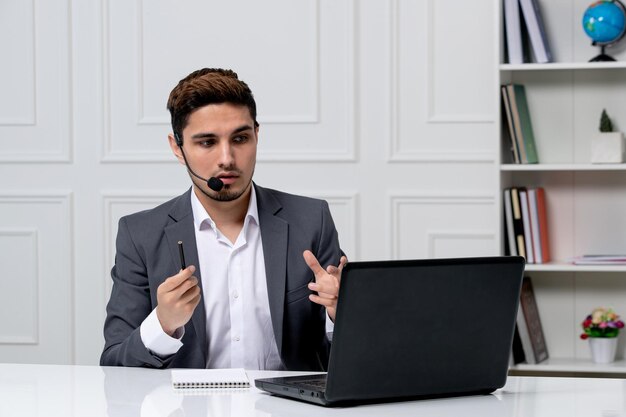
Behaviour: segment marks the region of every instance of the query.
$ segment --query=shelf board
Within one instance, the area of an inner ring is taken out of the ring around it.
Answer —
[[[578,164],[564,163],[562,164],[503,164],[499,167],[501,171],[532,171],[536,172],[549,171],[626,171],[626,163],[614,164]]]
[[[518,364],[511,367],[509,371],[510,375],[537,374],[612,374],[626,374],[626,360],[618,360],[612,363],[606,364],[598,364],[589,359],[559,358],[550,358],[545,361],[538,364],[528,365],[530,364]]]
[[[618,61],[616,62],[595,62],[559,63],[537,64],[533,63],[521,64],[500,64],[499,68],[502,71],[529,71],[562,70],[593,70],[616,69],[626,69],[626,61]]]
[[[538,264],[526,264],[525,270],[531,272],[604,272],[626,272],[626,265],[575,265],[571,263],[563,262],[548,262],[550,263]]]

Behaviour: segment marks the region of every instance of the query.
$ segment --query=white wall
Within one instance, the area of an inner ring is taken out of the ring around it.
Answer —
[[[328,199],[339,230],[342,245],[351,260],[482,255],[498,253],[495,155],[496,151],[496,1],[432,0],[284,0],[211,2],[199,0],[3,0],[0,4],[0,40],[0,57],[0,241],[0,355],[6,362],[30,362],[96,364],[101,350],[104,309],[110,288],[109,271],[114,259],[114,240],[119,216],[156,205],[184,191],[190,185],[186,172],[170,154],[166,136],[170,129],[165,105],[169,91],[181,77],[204,66],[234,68],[251,87],[258,102],[261,129],[256,181],[265,186]]]

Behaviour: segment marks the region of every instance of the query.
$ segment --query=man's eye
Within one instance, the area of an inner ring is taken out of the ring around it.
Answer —
[[[234,138],[234,141],[237,143],[244,143],[248,140],[248,136],[246,135],[239,135]]]
[[[209,147],[214,145],[215,141],[211,140],[205,140],[207,141],[203,141],[199,142],[200,145],[204,147]]]

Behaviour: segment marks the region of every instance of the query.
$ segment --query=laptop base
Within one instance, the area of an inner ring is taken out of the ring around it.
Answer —
[[[320,390],[310,389],[306,387],[306,379],[311,378],[316,379],[326,374],[317,374],[309,375],[255,379],[254,383],[256,387],[278,397],[283,397],[326,407],[347,407],[361,405],[376,404],[405,401],[425,400],[442,398],[455,397],[478,395],[489,395],[494,392],[497,388],[492,388],[470,392],[419,395],[404,397],[378,398],[368,400],[366,399],[355,400],[329,401],[325,398],[324,390]]]
[[[288,377],[254,381],[257,387],[275,394],[322,405],[351,405],[375,402],[385,402],[491,393],[506,383],[525,260],[520,257],[467,258],[361,262],[348,262],[343,269],[332,344],[325,387],[310,387],[306,378],[319,378],[319,375]],[[295,386],[293,382],[305,382],[303,386]]]

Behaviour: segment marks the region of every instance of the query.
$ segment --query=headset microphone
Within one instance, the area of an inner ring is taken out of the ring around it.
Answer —
[[[224,182],[220,179],[215,177],[212,177],[207,180],[207,183],[208,187],[217,192],[221,191],[221,190],[224,186]]]
[[[208,180],[200,176],[193,171],[189,165],[187,161],[182,147],[183,143],[182,139],[179,137],[177,133],[174,133],[176,143],[179,147],[183,156],[184,161],[186,166],[190,173],[201,180],[206,182],[209,188],[216,192],[221,191],[224,186],[223,181],[218,178],[214,177],[209,178]]]

